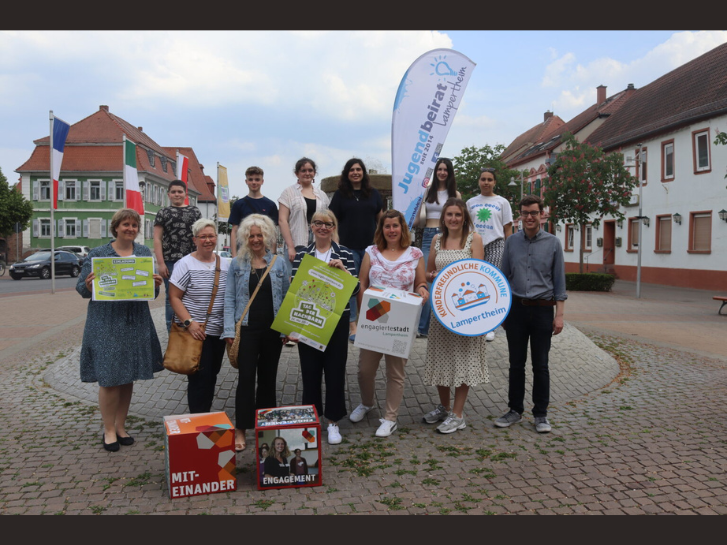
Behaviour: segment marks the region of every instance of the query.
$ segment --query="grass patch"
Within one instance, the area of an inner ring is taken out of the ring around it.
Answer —
[[[403,499],[396,497],[393,498],[384,498],[378,501],[383,504],[387,506],[391,510],[401,510],[405,508],[401,504]]]

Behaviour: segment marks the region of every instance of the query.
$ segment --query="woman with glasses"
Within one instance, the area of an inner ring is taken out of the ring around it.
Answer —
[[[193,338],[204,341],[198,371],[188,376],[187,398],[190,413],[205,413],[210,411],[213,403],[216,381],[225,352],[225,340],[221,338],[224,326],[224,299],[230,260],[218,258],[220,270],[217,290],[211,313],[207,318],[207,314],[214,286],[217,257],[214,253],[217,245],[217,233],[215,224],[212,220],[203,218],[196,221],[192,226],[193,242],[197,249],[184,257],[175,264],[169,283],[169,299],[178,325],[186,328]],[[208,323],[203,327],[206,319]]]
[[[382,198],[378,191],[370,186],[369,176],[363,161],[357,158],[353,158],[346,162],[340,177],[338,187],[331,200],[330,208],[339,220],[339,235],[341,243],[352,252],[358,275],[365,250],[372,243],[378,219],[383,212],[384,206]],[[356,297],[352,296],[350,303],[351,310],[350,319],[350,341],[355,342],[357,311]]]
[[[313,235],[309,228],[315,212],[329,209],[329,198],[323,191],[314,186],[316,171],[316,163],[305,156],[296,162],[294,172],[297,178],[297,182],[284,190],[278,200],[279,206],[278,222],[285,245],[283,250],[289,277],[292,271],[292,264],[297,253],[313,242]]]
[[[498,268],[501,268],[505,241],[512,233],[512,227],[513,217],[510,203],[504,198],[494,193],[497,181],[495,168],[482,168],[479,181],[480,194],[468,200],[466,204],[476,231],[481,236],[484,247],[484,259]],[[495,334],[494,330],[486,334],[486,340],[489,342],[494,340]]]
[[[483,336],[462,336],[447,330],[435,317],[431,325],[431,334],[427,347],[424,382],[437,387],[440,403],[434,410],[424,415],[423,419],[425,423],[433,424],[443,420],[437,429],[440,433],[449,434],[466,427],[463,410],[470,387],[489,380],[488,370],[485,357],[486,342]],[[438,272],[453,262],[465,259],[482,259],[484,254],[481,237],[473,231],[470,217],[465,203],[460,199],[450,199],[445,203],[440,222],[442,234],[435,237],[427,266],[427,280],[433,280]],[[451,391],[454,387],[454,403],[451,405]]]
[[[319,415],[323,415],[328,421],[328,444],[339,444],[342,439],[337,422],[347,414],[345,402],[345,377],[348,349],[348,340],[350,304],[348,303],[324,352],[303,343],[298,343],[303,388],[302,403],[315,406]],[[314,237],[314,242],[296,254],[293,264],[293,278],[297,272],[303,257],[307,254],[327,263],[329,267],[337,268],[356,277],[355,263],[351,251],[337,243],[337,218],[331,210],[323,210],[313,214],[311,227]],[[325,410],[323,406],[321,383],[325,376],[326,392]],[[354,296],[359,292],[358,283],[353,292]]]
[[[433,238],[439,233],[440,218],[444,203],[451,198],[462,198],[457,190],[453,164],[449,158],[439,158],[434,168],[434,178],[430,184],[425,197],[421,214],[426,216],[421,247],[425,264],[427,263]],[[428,301],[423,308],[418,327],[418,336],[426,338],[428,334],[430,321],[430,305]],[[419,222],[421,227],[421,218]]]

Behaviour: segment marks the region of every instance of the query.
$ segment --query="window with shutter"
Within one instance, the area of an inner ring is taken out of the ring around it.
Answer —
[[[707,212],[697,212],[691,213],[690,230],[690,252],[707,253],[711,252],[711,230],[712,216],[711,211]]]
[[[671,252],[672,217],[671,215],[667,215],[663,216],[658,216],[656,224],[657,231],[656,234],[656,245],[655,252]]]
[[[635,251],[638,249],[639,241],[639,220],[636,218],[629,218],[629,251]]]

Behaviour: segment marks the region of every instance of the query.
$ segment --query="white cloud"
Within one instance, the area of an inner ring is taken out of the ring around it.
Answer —
[[[567,121],[587,107],[596,102],[596,86],[605,85],[609,96],[622,90],[632,83],[638,88],[648,84],[674,69],[688,62],[727,41],[727,31],[675,32],[667,41],[657,46],[640,58],[624,63],[609,57],[601,57],[584,64],[578,63],[575,53],[566,53],[547,66],[541,84],[543,88],[561,88],[554,101],[554,112]]]

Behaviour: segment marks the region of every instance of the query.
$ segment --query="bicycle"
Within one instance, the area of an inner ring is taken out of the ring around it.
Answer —
[[[4,275],[6,270],[6,264],[4,261],[0,260],[0,277]]]

